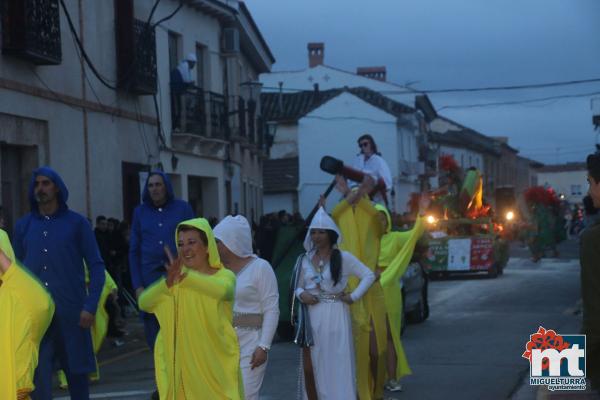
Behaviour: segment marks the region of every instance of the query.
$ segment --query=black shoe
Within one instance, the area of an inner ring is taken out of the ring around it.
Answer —
[[[160,400],[159,394],[157,389],[156,391],[153,392],[150,399],[153,400]]]

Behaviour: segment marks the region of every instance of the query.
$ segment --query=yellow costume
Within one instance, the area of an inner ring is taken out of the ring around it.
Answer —
[[[2,367],[0,374],[0,399],[26,399],[34,388],[33,382],[34,372],[37,366],[39,346],[43,336],[51,322],[54,312],[54,304],[50,296],[35,277],[26,270],[15,263],[15,256],[6,232],[0,229],[0,248],[13,263],[5,274],[0,273],[0,363]]]
[[[108,330],[109,316],[104,306],[106,303],[108,297],[113,290],[117,290],[117,286],[115,282],[108,272],[105,270],[105,283],[102,290],[99,302],[99,306],[96,313],[94,322],[91,328],[91,333],[94,353],[96,356],[100,349],[105,338]],[[61,388],[66,389],[68,385],[64,371],[59,370],[58,373],[59,384]],[[99,380],[100,376],[99,368],[96,359],[96,371],[90,374],[90,378],[93,382]],[[89,274],[86,267],[86,283],[89,283]]]
[[[379,282],[375,282],[362,299],[351,306],[355,344],[357,389],[359,398],[363,400],[377,399],[383,397],[383,388],[386,374],[385,361],[385,355],[387,347],[387,335],[385,319],[385,310],[383,290]],[[340,248],[350,252],[374,272],[377,264],[382,231],[377,211],[365,196],[353,207],[345,200],[341,201],[334,209],[332,213],[333,218],[340,229],[344,238]],[[378,352],[377,377],[371,377],[369,348],[371,321],[375,331]],[[352,291],[356,286],[358,281],[354,278],[350,278],[348,288]]]
[[[235,286],[235,274],[221,265],[213,233],[207,221],[203,217],[185,221],[179,224],[191,226],[204,232],[208,239],[209,265],[218,271],[211,275],[201,273],[184,266],[182,271],[188,275],[183,280],[168,289],[164,277],[145,290],[139,298],[140,309],[155,314],[161,326],[155,345],[155,371],[160,398],[164,400],[199,399],[243,399],[243,387],[239,362],[240,355],[237,337],[232,324],[232,310]]]
[[[397,357],[396,370],[396,376],[388,378],[397,380],[404,376],[412,373],[408,364],[400,338],[401,329],[402,297],[400,283],[400,279],[405,272],[411,260],[417,240],[421,237],[424,231],[423,218],[419,217],[412,230],[404,232],[391,232],[391,218],[387,209],[379,204],[374,207],[379,211],[385,213],[387,220],[387,230],[381,239],[378,267],[385,268],[379,279],[384,293],[386,312]]]

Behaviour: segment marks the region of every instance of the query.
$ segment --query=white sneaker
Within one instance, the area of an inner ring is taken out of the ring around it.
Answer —
[[[390,380],[385,383],[384,388],[385,389],[392,392],[402,391],[402,386],[399,380]]]

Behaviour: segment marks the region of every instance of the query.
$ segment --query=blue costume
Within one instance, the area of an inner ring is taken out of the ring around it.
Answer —
[[[52,395],[52,375],[55,359],[59,359],[61,368],[66,372],[72,399],[85,399],[89,397],[87,374],[96,370],[90,330],[79,327],[80,313],[84,310],[95,315],[105,278],[105,270],[91,226],[85,217],[67,208],[68,191],[60,176],[48,166],[36,169],[33,173],[29,189],[31,212],[17,221],[15,228],[13,245],[16,257],[36,275],[52,296],[56,306],[55,315],[40,345],[39,361],[34,380],[36,388],[32,395],[33,399],[49,399]],[[40,214],[34,191],[36,176],[46,176],[59,188],[58,198],[59,208],[53,215],[44,216]],[[90,277],[90,282],[86,289],[84,266],[84,259],[88,266]]]
[[[171,253],[176,254],[175,231],[178,224],[183,221],[194,218],[194,214],[190,205],[184,201],[175,199],[171,183],[167,175],[161,172],[155,171],[150,173],[144,187],[142,204],[136,207],[133,214],[130,239],[129,262],[133,288],[147,287],[165,275],[165,269],[164,265],[167,260],[164,250],[165,245],[169,246]],[[163,179],[167,194],[167,202],[158,208],[153,203],[148,188],[148,180],[155,175],[160,175]],[[153,349],[159,326],[153,314],[142,313],[146,337],[149,347]]]

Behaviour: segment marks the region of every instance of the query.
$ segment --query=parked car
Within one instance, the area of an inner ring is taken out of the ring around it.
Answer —
[[[401,280],[403,303],[403,309],[404,313],[402,325],[403,332],[407,323],[420,323],[425,321],[429,316],[428,289],[429,278],[427,273],[420,263],[416,262],[411,262]]]

